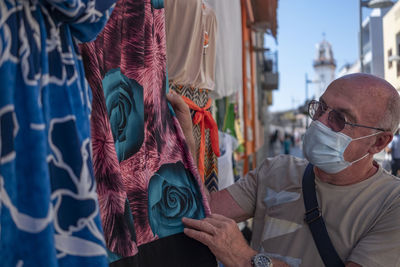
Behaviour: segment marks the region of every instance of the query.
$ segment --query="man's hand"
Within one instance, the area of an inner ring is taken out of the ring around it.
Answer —
[[[186,227],[183,232],[188,236],[208,246],[212,252],[217,258],[220,261],[227,267],[236,266],[251,266],[251,257],[258,253],[256,251],[249,247],[238,227],[235,221],[221,215],[213,214],[202,220],[196,220],[187,218],[183,218],[182,221]]]
[[[196,156],[195,143],[193,135],[192,116],[191,118],[190,110],[188,106],[184,101],[181,96],[172,90],[171,89],[167,95],[167,99],[170,103],[174,111],[179,122],[185,137],[187,143],[193,158],[196,163]]]

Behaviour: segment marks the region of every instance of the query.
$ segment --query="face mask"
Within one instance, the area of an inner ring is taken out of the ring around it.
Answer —
[[[322,123],[318,121],[313,121],[305,134],[303,142],[303,152],[306,159],[315,166],[327,173],[333,174],[341,171],[366,157],[369,153],[358,159],[352,162],[345,161],[343,155],[344,152],[350,142],[370,137],[379,134],[379,132],[366,136],[353,139],[350,137],[342,133],[333,131]]]

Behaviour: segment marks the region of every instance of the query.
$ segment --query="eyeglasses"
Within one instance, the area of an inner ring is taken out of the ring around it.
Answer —
[[[319,119],[329,108],[330,110],[328,116],[328,125],[333,131],[338,132],[342,131],[344,128],[346,124],[351,126],[360,127],[378,130],[381,131],[385,131],[385,130],[381,128],[377,128],[363,125],[355,124],[347,122],[345,118],[342,114],[335,110],[327,106],[324,102],[320,102],[315,100],[313,100],[309,103],[308,108],[308,114],[313,121]]]

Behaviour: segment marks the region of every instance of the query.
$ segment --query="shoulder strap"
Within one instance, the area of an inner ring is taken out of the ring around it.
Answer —
[[[302,186],[304,202],[306,211],[304,220],[308,225],[311,231],[313,238],[318,250],[321,257],[326,267],[334,267],[345,266],[344,264],[338,255],[331,241],[324,222],[321,211],[320,211],[317,200],[315,186],[315,178],[312,164],[308,164],[304,173],[303,177]]]

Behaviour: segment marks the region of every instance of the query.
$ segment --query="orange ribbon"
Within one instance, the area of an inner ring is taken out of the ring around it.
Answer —
[[[220,156],[218,136],[218,127],[212,115],[208,110],[211,106],[212,102],[212,99],[209,99],[206,105],[202,108],[201,108],[188,98],[182,95],[183,100],[186,102],[190,109],[194,110],[196,112],[192,120],[194,125],[200,124],[201,136],[199,151],[198,168],[200,176],[204,183],[204,168],[205,146],[205,129],[209,129],[210,133],[210,138],[212,149],[215,155],[219,157]]]

